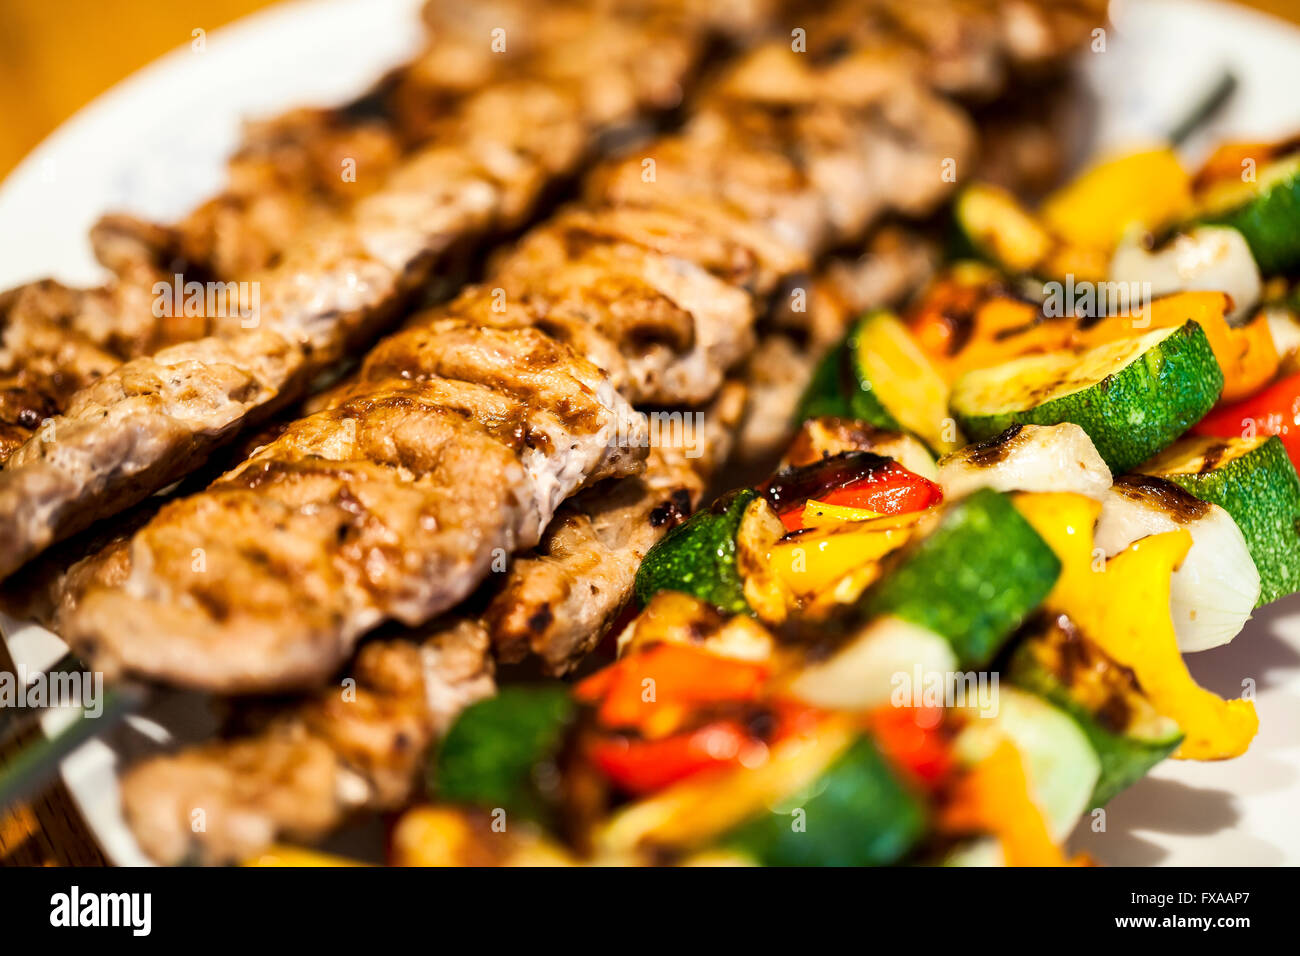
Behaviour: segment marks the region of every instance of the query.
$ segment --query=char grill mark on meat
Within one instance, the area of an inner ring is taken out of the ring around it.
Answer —
[[[730,454],[733,434],[745,402],[745,388],[731,382],[702,414],[699,428],[685,425],[676,444],[653,447],[644,475],[584,492],[564,505],[534,552],[517,560],[482,616],[500,661],[513,664],[535,654],[546,672],[558,676],[568,672],[599,643],[630,597],[637,568],[646,552],[698,505],[710,475]]]
[[[431,275],[441,256],[468,238],[519,224],[544,186],[579,162],[599,127],[568,80],[531,79],[525,74],[469,96],[441,125],[442,135],[393,168],[382,186],[326,220],[290,248],[275,267],[258,277],[260,306],[256,330],[242,329],[240,318],[225,319],[204,330],[210,337],[168,348],[108,371],[115,362],[101,361],[89,377],[99,379],[70,398],[64,415],[54,417],[53,435],[76,434],[76,446],[63,454],[49,453],[41,436],[29,436],[0,473],[0,536],[9,546],[0,557],[0,577],[7,574],[52,543],[142,498],[184,472],[245,426],[300,395],[316,374],[371,338]],[[132,393],[130,383],[173,377],[181,362],[198,379],[230,374],[257,380],[259,389],[236,395],[212,386],[177,395],[147,383],[143,396]],[[10,445],[21,437],[20,422],[34,419],[38,395],[25,379],[1,410]],[[668,38],[658,66],[680,65],[671,82],[681,82],[699,44],[698,30],[684,26]],[[629,77],[631,103],[641,103],[649,77]],[[223,364],[220,371],[199,368],[207,353]],[[134,433],[129,437],[108,433],[129,419]],[[115,391],[123,407],[94,407]],[[280,358],[273,363],[256,354],[260,346]],[[645,64],[628,60],[625,70],[645,72]]]
[[[678,434],[679,444],[652,448],[644,473],[597,486],[574,498],[556,515],[536,551],[514,562],[483,618],[459,618],[437,624],[428,634],[376,639],[362,646],[348,675],[356,681],[353,698],[345,700],[338,689],[322,690],[303,703],[279,713],[257,734],[149,759],[129,770],[121,781],[124,812],[144,851],[160,862],[236,863],[257,855],[278,839],[317,840],[360,810],[386,810],[406,804],[420,778],[427,749],[466,706],[495,692],[493,655],[513,660],[532,650],[557,674],[566,671],[596,644],[631,596],[634,573],[643,553],[698,504],[709,474],[726,458],[744,397],[742,388],[732,382],[704,412],[700,431]],[[124,575],[120,547],[75,567],[71,574],[119,582]],[[543,630],[529,629],[521,646],[516,622],[540,616],[544,608],[548,622]],[[205,808],[206,830],[194,834],[190,823],[194,807]],[[663,521],[665,505],[674,517]]]
[[[370,517],[381,481],[369,461],[350,462],[346,486],[314,476],[315,497],[285,503],[267,492],[285,482],[261,482],[254,499],[230,501],[224,481],[207,494],[171,505],[134,537],[132,574],[123,588],[85,595],[64,627],[67,637],[109,671],[126,670],[193,685],[231,691],[311,684],[333,671],[358,635],[390,616],[415,625],[465,596],[485,571],[490,550],[531,546],[563,497],[600,473],[599,460],[561,450],[555,455],[510,448],[500,432],[488,436],[515,457],[500,458],[495,479],[469,470],[439,473],[436,481],[402,486],[407,522],[417,500],[446,492],[459,502],[465,487],[492,481],[494,494],[511,497],[524,482],[533,494],[500,503],[501,522],[456,512],[454,524],[471,532],[427,539],[393,530],[390,517],[366,535],[347,530],[349,509]],[[625,395],[636,401],[669,404],[706,402],[752,346],[756,297],[721,280],[707,266],[718,261],[704,244],[678,245],[674,256],[655,248],[665,241],[652,235],[640,242],[585,230],[578,241],[562,216],[559,225],[538,228],[501,261],[486,284],[510,299],[533,300],[541,316],[585,320],[620,352]],[[822,219],[810,234],[828,235],[836,196],[801,174],[823,149],[820,134],[774,111],[754,108],[722,138],[713,138],[712,121],[722,115],[710,106],[702,140],[693,122],[686,135],[698,148],[683,156],[690,170],[704,169],[705,198],[717,204],[728,197],[706,191],[729,181],[722,172],[729,163],[783,170],[775,185],[765,172],[754,180],[779,198],[789,182],[799,187],[802,205]],[[412,372],[399,366],[419,358],[418,337],[427,345],[445,334],[434,318],[394,337],[400,346],[380,345],[374,366],[362,368],[362,392],[382,391],[391,370],[404,384]],[[872,151],[878,110],[840,110],[836,148],[846,156]],[[969,145],[969,130],[960,123],[937,134],[947,155],[962,156]],[[424,587],[397,572],[383,534],[400,539],[396,552],[426,575]],[[297,439],[293,427],[251,460],[250,468],[263,467]],[[368,432],[384,409],[352,404],[358,429]],[[441,406],[420,411],[446,431],[459,421]],[[943,187],[923,149],[918,155],[932,170],[921,192],[936,199]],[[195,582],[189,555],[205,553],[212,573]],[[320,428],[337,429],[336,408],[304,420]],[[663,196],[646,195],[638,205],[677,204],[683,197],[671,190]],[[242,525],[255,530],[245,555],[236,548]],[[812,256],[777,228],[773,242]],[[359,206],[392,200],[388,190],[364,199]],[[313,314],[309,310],[298,334],[310,340]],[[283,622],[277,607],[306,608]],[[239,580],[240,588],[214,587],[211,580]],[[615,202],[592,202],[595,217]],[[216,526],[230,526],[218,540],[208,540]],[[257,581],[264,568],[271,569],[274,581]],[[479,468],[498,460],[485,450]],[[322,445],[342,441],[327,432]],[[346,560],[349,546],[364,556]],[[453,540],[459,560],[447,557]],[[345,391],[351,404],[363,396]],[[901,193],[898,201],[920,202]]]
[[[108,674],[132,671],[176,683],[232,692],[318,685],[343,663],[358,637],[387,618],[417,626],[460,601],[478,584],[497,556],[534,545],[560,502],[588,481],[637,472],[645,455],[644,420],[619,396],[597,368],[535,330],[496,331],[449,320],[414,330],[391,342],[381,357],[395,361],[398,344],[406,344],[408,376],[359,381],[329,408],[296,422],[204,492],[172,502],[130,539],[130,573],[115,587],[92,586],[76,597],[58,628],[71,645]]]

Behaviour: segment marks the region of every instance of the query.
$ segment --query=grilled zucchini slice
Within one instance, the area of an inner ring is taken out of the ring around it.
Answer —
[[[961,668],[978,667],[990,662],[1007,638],[1049,593],[1060,572],[1060,560],[1003,494],[984,488],[947,507],[930,528],[890,558],[881,579],[869,587],[845,618],[817,629],[832,635],[839,624],[852,634],[860,633],[862,623],[890,615],[947,639]]]
[[[1227,439],[1205,436],[1188,436],[1139,469],[1144,474],[1165,478],[1202,500],[1220,506],[1231,515],[1242,534],[1260,577],[1259,607],[1300,589],[1300,481],[1281,441],[1275,436]]]
[[[739,489],[723,496],[670,532],[646,554],[635,576],[635,594],[642,607],[660,590],[673,590],[690,594],[729,613],[751,613],[745,597],[743,576],[737,566],[738,548],[737,539],[746,511],[759,495],[753,489]]]
[[[430,771],[430,788],[440,801],[473,805],[487,809],[501,808],[519,817],[541,823],[550,823],[560,794],[545,782],[555,777],[538,771],[555,762],[578,710],[567,686],[559,683],[550,686],[519,686],[502,688],[497,695],[469,706],[457,719],[437,749]]]
[[[1115,662],[1099,646],[1089,641],[1064,616],[1039,621],[1019,644],[1011,658],[1007,676],[1013,684],[1040,697],[1069,715],[1083,732],[1099,761],[1099,772],[1088,806],[1101,807],[1175,750],[1184,736],[1175,722],[1158,714],[1143,694],[1131,671]]]
[[[1100,763],[1085,735],[1066,713],[1037,696],[1012,687],[1000,686],[997,695],[997,712],[991,715],[975,714],[953,744],[956,752],[971,764],[988,755],[1004,740],[1009,740],[1019,752],[1024,764],[1031,798],[1040,811],[1054,842],[1063,842],[1086,809],[1099,777]]]
[[[961,439],[948,415],[948,387],[928,357],[912,339],[904,325],[891,313],[879,311],[868,314],[856,323],[843,341],[822,360],[798,408],[799,420],[827,416],[856,419],[881,429],[910,432],[937,454],[942,454],[961,446]]]
[[[876,866],[898,863],[919,843],[927,829],[927,815],[924,802],[894,771],[869,736],[861,735],[808,787],[788,796],[779,807],[767,810],[734,830],[721,841],[724,846],[767,866]],[[792,810],[802,810],[803,828],[793,827]]]
[[[1267,277],[1295,272],[1300,266],[1300,156],[1293,155],[1268,164],[1259,170],[1255,182],[1223,180],[1210,187],[1201,199],[1200,220],[1205,223],[1224,225],[1239,231],[1249,245],[1261,273]]]
[[[1015,423],[1049,425],[1070,421],[1083,428],[1113,473],[1124,473],[1164,449],[1211,409],[1223,389],[1223,376],[1204,332],[1197,323],[1190,321],[1179,327],[1159,329],[1136,337],[1118,340],[1084,352],[1064,351],[1031,356],[965,374],[953,387],[952,410],[963,430],[975,440],[991,439]]]

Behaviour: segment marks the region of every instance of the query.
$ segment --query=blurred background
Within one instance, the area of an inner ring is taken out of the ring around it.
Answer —
[[[34,146],[77,110],[109,87],[172,48],[189,43],[193,28],[209,31],[252,11],[271,5],[269,0],[0,0],[0,130],[0,178],[7,174]],[[1300,0],[1238,0],[1244,4],[1300,23]]]
[[[208,32],[241,16],[272,4],[272,0],[0,0],[0,159],[0,179],[58,125],[99,94],[170,49],[190,42],[192,29],[201,28]]]

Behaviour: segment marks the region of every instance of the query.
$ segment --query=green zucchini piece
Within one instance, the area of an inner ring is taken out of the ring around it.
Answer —
[[[1138,470],[1172,481],[1199,499],[1219,505],[1231,515],[1242,533],[1261,580],[1258,607],[1300,590],[1300,480],[1280,438],[1260,435],[1249,438],[1223,438],[1189,435]]]
[[[1271,276],[1291,273],[1300,268],[1300,157],[1291,156],[1266,165],[1258,170],[1255,183],[1229,182],[1212,187],[1205,199],[1200,221],[1235,228],[1246,240],[1262,275]]]
[[[864,387],[855,357],[858,350],[857,325],[820,361],[796,409],[796,421],[800,423],[813,418],[832,417],[862,421],[879,428],[892,431],[902,431],[901,426],[884,406],[868,385]]]
[[[1141,691],[1132,672],[1118,663],[1082,634],[1064,616],[1036,623],[1013,653],[1006,675],[1013,684],[1038,696],[1068,714],[1079,725],[1100,762],[1100,772],[1088,806],[1101,807],[1175,750],[1184,736],[1175,722],[1158,714]]]
[[[954,429],[948,427],[948,386],[898,318],[886,311],[873,311],[856,322],[842,342],[825,357],[816,370],[797,411],[799,421],[825,416],[856,419],[885,430],[908,432],[919,438],[938,455],[961,446]]]
[[[728,493],[671,531],[646,554],[635,577],[635,593],[642,607],[660,590],[673,590],[688,593],[729,613],[749,613],[750,609],[744,595],[744,582],[737,565],[737,537],[746,509],[759,496],[754,490],[746,488]]]
[[[984,715],[977,711],[954,742],[954,752],[965,761],[973,763],[987,756],[1004,740],[1009,740],[1020,754],[1024,765],[1031,798],[1040,811],[1054,841],[1063,842],[1086,810],[1099,776],[1099,760],[1081,729],[1066,713],[1039,697],[1013,687],[998,686],[996,714]]]
[[[1180,327],[1164,328],[1082,352],[1064,351],[1031,356],[965,374],[953,387],[952,411],[964,430],[973,440],[991,439],[1015,423],[1049,425],[1072,421],[1084,429],[1111,470],[1116,474],[1126,472],[1167,447],[1213,407],[1223,388],[1223,376],[1202,328],[1191,320]]]
[[[962,257],[971,254],[998,267],[1009,275],[1014,275],[1032,272],[1052,252],[1056,239],[1010,194],[998,187],[986,184],[975,184],[962,190],[954,202],[953,211],[957,233],[951,252]]]
[[[1048,595],[1060,573],[1060,560],[1004,495],[986,488],[946,507],[930,532],[893,555],[883,577],[864,593],[851,613],[860,621],[891,615],[947,638],[962,668],[986,666],[1008,637]]]
[[[721,844],[767,866],[879,866],[900,862],[918,843],[927,831],[927,813],[923,801],[901,780],[869,737],[860,735],[807,790],[790,796],[783,804],[743,824],[722,839]]]
[[[472,704],[458,717],[437,749],[431,768],[429,784],[431,792],[442,801],[471,804],[488,810],[501,808],[511,815],[542,823],[549,822],[557,795],[546,788],[545,781],[559,776],[538,771],[553,766],[578,711],[567,685],[550,686],[502,688],[496,696]]]

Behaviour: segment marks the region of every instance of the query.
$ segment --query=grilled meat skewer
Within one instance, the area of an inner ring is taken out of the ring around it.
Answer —
[[[477,586],[496,548],[511,551],[533,545],[562,499],[596,476],[636,462],[635,447],[606,457],[578,452],[579,438],[593,449],[598,434],[635,434],[615,387],[632,401],[674,404],[705,402],[750,349],[759,296],[719,279],[717,258],[700,242],[668,255],[654,250],[655,236],[637,244],[614,235],[585,235],[575,244],[567,218],[531,232],[489,278],[468,307],[459,302],[379,345],[363,365],[358,381],[335,406],[299,422],[205,492],[171,503],[131,539],[129,573],[120,587],[88,589],[58,626],[64,637],[97,668],[227,692],[298,688],[320,682],[346,659],[357,637],[388,618],[416,626],[453,606]],[[587,345],[603,339],[598,360],[615,367],[607,385],[583,379],[604,404],[590,431],[580,430],[558,405],[554,414],[572,440],[549,433],[544,448],[529,443],[531,387],[518,380],[530,367],[516,356],[569,346],[543,334],[570,333],[576,322],[582,319]],[[688,128],[690,166],[720,174],[722,155],[784,166],[797,176],[796,203],[823,216],[811,234],[834,235],[831,180],[822,185],[803,177],[791,154],[812,163],[822,139],[799,123],[761,122],[751,113],[720,137],[721,107],[706,109],[708,147]],[[873,106],[843,109],[832,144],[847,160],[857,151],[884,152],[895,169],[902,150]],[[959,115],[935,103],[944,118],[928,151],[911,132],[916,164],[936,169],[942,156],[963,154],[970,136]],[[452,332],[489,337],[490,326],[521,321],[496,302],[519,302],[538,325],[499,330],[483,361],[466,364]],[[457,446],[466,420],[486,435],[480,467],[438,471],[436,465]],[[914,175],[918,193],[895,190],[899,202],[939,201],[948,184]],[[510,400],[525,431],[491,434],[489,424],[508,414]],[[550,485],[526,481],[530,455]],[[675,190],[665,190],[658,208],[672,210],[680,199]],[[391,448],[394,422],[410,442]],[[761,294],[766,284],[751,274],[744,281]],[[598,220],[607,204],[592,201],[588,207]],[[192,570],[193,554],[205,556],[201,572]],[[511,397],[498,411],[493,393]],[[789,196],[784,179],[773,198]],[[339,436],[355,428],[355,445]],[[653,192],[636,205],[655,205]],[[908,88],[907,102],[924,96]],[[667,161],[659,171],[677,177]],[[529,333],[537,344],[519,346]]]
[[[703,415],[704,428],[683,446],[652,448],[644,474],[604,483],[572,499],[554,520],[538,550],[514,563],[482,615],[455,617],[404,638],[378,638],[362,647],[348,675],[356,683],[324,690],[277,715],[257,733],[153,758],[131,769],[122,781],[123,809],[145,852],[160,862],[237,862],[257,855],[276,839],[317,840],[359,811],[394,809],[409,801],[420,779],[424,751],[464,707],[495,692],[492,649],[511,658],[520,641],[531,642],[557,664],[565,667],[597,642],[627,601],[641,555],[700,501],[708,476],[726,456],[744,392],[732,384]],[[205,809],[205,830],[195,834],[190,823],[193,808]]]
[[[366,338],[427,274],[439,250],[445,251],[454,236],[499,224],[536,192],[525,184],[571,158],[581,131],[590,91],[575,91],[554,45],[539,44],[554,81],[512,81],[464,100],[444,127],[459,149],[428,147],[398,167],[381,190],[360,200],[339,226],[292,252],[262,280],[267,286],[261,324],[305,352],[279,379],[258,379],[257,370],[234,366],[241,391],[258,396],[250,404],[233,397],[203,361],[211,347],[161,352],[126,372],[100,396],[78,395],[75,415],[58,418],[0,474],[0,533],[14,544],[0,560],[0,574],[7,574],[37,551],[172,480],[229,435],[291,397],[354,341]],[[852,89],[847,101],[877,110],[897,151],[875,142],[875,164],[854,163],[851,154],[865,149],[832,106],[845,100],[846,66],[862,60],[836,51],[832,68],[822,71],[786,62],[780,67],[794,95],[777,90],[755,70],[739,71],[722,95],[733,115],[744,96],[787,109],[838,91],[829,105],[796,122],[805,141],[833,147],[796,158],[802,168],[791,169],[773,154],[758,158],[753,174],[770,187],[772,177],[809,178],[838,200],[827,211],[824,198],[791,197],[772,210],[785,238],[806,249],[826,240],[825,217],[846,237],[882,208],[879,183],[892,182],[894,196],[913,194],[913,209],[923,208],[934,179],[932,166],[903,163],[918,109],[955,135],[955,119],[944,120],[942,106],[896,91],[910,89],[915,57],[900,70],[870,65],[871,82]],[[658,104],[700,47],[700,31],[669,12],[655,22],[656,35],[668,35],[652,59],[628,55],[631,86]],[[695,170],[688,167],[686,200],[706,197],[744,204],[749,171],[730,184],[726,169]],[[19,382],[9,430],[28,428],[61,399],[37,400],[32,382]],[[726,124],[702,120],[686,148],[733,135]],[[166,383],[208,396],[198,408],[175,408]],[[1024,52],[997,30],[983,32],[1004,58],[1013,60]],[[447,183],[462,205],[435,209],[433,183]],[[99,438],[107,428],[147,435],[140,444]],[[605,195],[644,201],[626,181]],[[500,130],[502,116],[530,118],[519,128]],[[1050,44],[1058,39],[1045,25],[1035,37]],[[51,439],[70,443],[62,454],[46,447]],[[815,35],[832,33],[813,18]],[[922,58],[941,52],[922,45]],[[234,357],[217,346],[219,360]],[[701,173],[714,181],[701,189]]]
[[[260,278],[260,314],[247,322],[238,317],[217,322],[208,338],[177,345],[111,370],[70,399],[66,412],[16,450],[0,473],[0,539],[8,544],[0,558],[0,574],[6,574],[45,547],[171,482],[243,427],[302,393],[314,376],[382,327],[410,294],[422,286],[443,254],[468,237],[520,222],[544,185],[576,166],[597,131],[572,88],[543,81],[521,80],[491,87],[469,98],[444,126],[448,134],[400,164],[379,189],[293,247],[278,265]],[[684,25],[672,43],[696,49],[698,36]]]

